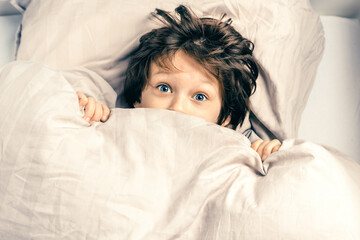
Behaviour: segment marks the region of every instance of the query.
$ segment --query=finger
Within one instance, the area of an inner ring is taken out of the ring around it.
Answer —
[[[257,151],[260,145],[263,141],[262,139],[260,139],[256,140],[253,144],[252,142],[251,148],[256,151]]]
[[[88,122],[89,122],[91,118],[92,119],[93,116],[95,111],[95,100],[91,97],[88,98],[88,102],[85,106],[85,113],[83,117],[83,119],[84,119]]]
[[[265,160],[271,153],[275,152],[280,148],[281,144],[279,140],[275,139],[271,141],[267,143],[268,144],[264,147],[262,155],[262,160]]]
[[[260,145],[257,150],[257,152],[262,160],[263,162],[264,160],[263,155],[263,151],[266,146],[269,142],[267,141],[263,141]]]
[[[102,122],[106,122],[109,117],[110,113],[110,109],[104,104],[102,104],[103,114],[102,118],[101,119]]]
[[[281,145],[281,142],[279,142],[278,145],[277,145],[273,148],[272,153],[276,152],[280,149]]]
[[[264,147],[263,151],[263,155],[269,156],[272,152],[273,148],[279,144],[281,143],[277,140],[273,140],[269,142],[268,142],[266,146]]]
[[[95,104],[95,110],[90,122],[91,123],[95,122],[99,122],[103,114],[103,109],[101,104],[97,102]]]
[[[81,92],[77,92],[77,94],[79,102],[79,109],[81,110],[88,102],[88,98]]]

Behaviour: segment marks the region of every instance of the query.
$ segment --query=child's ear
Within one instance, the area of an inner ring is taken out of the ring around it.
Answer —
[[[225,120],[223,124],[220,125],[224,127],[232,128],[230,124],[231,117],[229,115],[226,120]]]

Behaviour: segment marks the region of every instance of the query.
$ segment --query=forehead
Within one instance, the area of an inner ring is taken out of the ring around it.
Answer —
[[[198,60],[181,50],[179,50],[173,54],[169,54],[163,55],[155,59],[150,65],[149,77],[160,74],[167,75],[185,73],[192,75],[196,79],[216,85],[218,87],[222,88],[222,82],[219,78],[215,72],[214,68],[210,66],[207,62]]]

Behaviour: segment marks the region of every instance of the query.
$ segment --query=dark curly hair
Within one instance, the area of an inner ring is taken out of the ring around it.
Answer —
[[[231,26],[232,19],[223,20],[226,15],[224,13],[219,20],[211,18],[199,18],[187,7],[181,5],[174,10],[176,14],[172,15],[168,12],[158,9],[152,14],[164,24],[164,27],[153,30],[143,35],[140,39],[140,45],[131,53],[124,86],[124,96],[127,103],[130,107],[134,107],[134,103],[141,103],[141,95],[148,82],[149,73],[151,63],[155,62],[163,67],[164,65],[164,59],[171,59],[177,51],[182,50],[197,61],[211,74],[219,81],[220,88],[222,96],[222,105],[217,124],[222,125],[229,116],[231,121],[228,125],[234,130],[238,124],[242,124],[246,115],[249,110],[249,98],[256,89],[256,80],[258,76],[258,65],[256,60],[252,55],[254,46],[252,42],[246,39]]]

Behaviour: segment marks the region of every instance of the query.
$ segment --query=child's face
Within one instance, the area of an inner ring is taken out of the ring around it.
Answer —
[[[148,83],[142,93],[141,98],[141,103],[136,103],[134,107],[167,109],[202,118],[213,123],[217,123],[222,104],[221,94],[218,80],[204,69],[198,62],[186,54],[182,51],[178,51],[175,55],[172,61],[174,67],[170,66],[166,69],[160,67],[155,63],[151,63]]]

